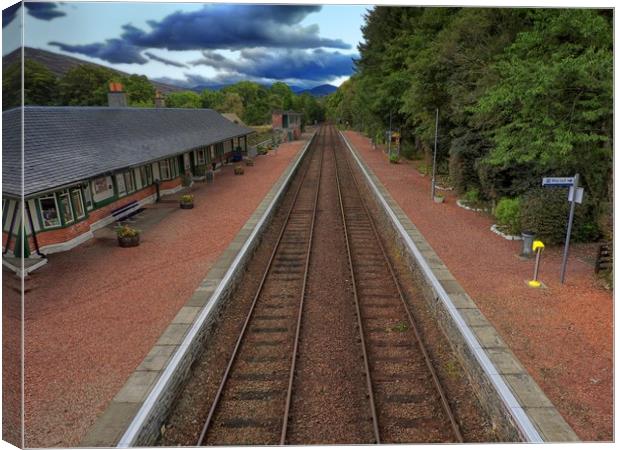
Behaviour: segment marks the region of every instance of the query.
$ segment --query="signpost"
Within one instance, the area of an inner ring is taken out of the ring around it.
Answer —
[[[574,217],[575,205],[578,203],[582,203],[583,199],[584,189],[579,186],[579,174],[575,174],[575,177],[547,177],[542,179],[542,186],[561,187],[569,187],[568,201],[571,202],[566,236],[561,269],[560,280],[563,285],[565,278],[569,247]]]

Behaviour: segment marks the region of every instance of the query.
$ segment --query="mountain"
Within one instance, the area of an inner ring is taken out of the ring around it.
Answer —
[[[309,89],[294,85],[289,85],[293,93],[300,94],[307,93],[315,97],[319,97],[328,95],[336,91],[338,88],[332,85],[327,84],[323,84]],[[216,90],[220,90],[227,87],[235,83],[229,84],[204,84],[196,85],[190,89],[197,92],[201,92],[205,89]],[[261,84],[262,87],[268,88],[271,86],[267,84]]]
[[[315,97],[319,97],[328,95],[336,91],[338,88],[332,85],[328,84],[324,84],[322,85],[316,86],[310,89],[301,90],[298,94],[308,93]]]
[[[71,69],[76,66],[85,64],[109,69],[123,76],[131,75],[130,74],[102,65],[93,63],[80,59],[44,50],[28,47],[24,47],[24,55],[26,59],[33,60],[44,65],[58,77],[62,76]],[[160,91],[165,94],[172,92],[185,90],[180,87],[150,80],[153,86]],[[3,57],[3,67],[6,68],[11,64],[20,60],[21,56],[20,49],[17,49]]]

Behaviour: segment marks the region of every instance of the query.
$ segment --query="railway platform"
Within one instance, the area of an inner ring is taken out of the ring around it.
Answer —
[[[277,153],[257,157],[253,167],[246,167],[244,176],[234,176],[232,166],[225,166],[212,184],[201,185],[194,193],[195,209],[179,211],[178,204],[164,205],[161,220],[145,225],[141,246],[131,249],[119,248],[113,236],[105,235],[66,252],[50,255],[48,264],[35,272],[28,278],[25,308],[25,397],[26,447],[73,446],[78,445],[170,323],[178,315],[177,322],[186,321],[191,308],[182,309],[186,301],[227,248],[261,202],[298,155],[309,135],[302,140],[282,144]],[[4,330],[19,329],[18,317],[4,314]],[[164,355],[149,355],[150,367],[160,363]]]
[[[502,239],[489,231],[493,219],[483,214],[465,210],[456,206],[456,196],[448,191],[445,204],[435,204],[430,197],[430,179],[421,175],[406,161],[396,165],[389,163],[382,148],[373,149],[371,140],[353,131],[344,131],[363,163],[369,167],[402,212],[404,218],[412,222],[464,291],[463,302],[472,302],[488,320],[568,423],[582,440],[612,440],[613,433],[613,301],[611,292],[600,287],[597,283],[591,258],[582,247],[572,245],[565,285],[559,283],[562,248],[547,248],[543,257],[540,277],[548,289],[533,290],[524,283],[532,275],[533,261],[518,258],[521,243]]]

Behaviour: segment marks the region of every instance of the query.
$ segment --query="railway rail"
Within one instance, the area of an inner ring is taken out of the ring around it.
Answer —
[[[360,346],[350,350],[361,353],[361,365],[350,369],[364,371],[367,396],[367,414],[375,443],[463,442],[462,435],[432,364],[374,221],[350,165],[342,142],[333,126],[325,126],[320,129],[308,155],[310,161],[305,166],[291,204],[219,385],[196,445],[249,444],[286,444],[294,392],[298,353],[306,292],[323,167],[325,163],[335,166],[335,183],[326,178],[324,184],[338,198],[343,236],[346,246],[354,307]]]
[[[332,146],[343,225],[353,285],[353,296],[355,301],[368,389],[368,395],[376,443],[387,442],[397,443],[426,442],[463,442],[463,438],[438,377],[434,369],[394,270],[380,237],[375,223],[362,195],[349,163],[341,140],[336,136]],[[330,134],[335,134],[332,127]]]
[[[198,440],[197,445],[220,444],[283,443],[286,435],[288,411],[290,404],[291,392],[304,298],[321,175],[324,147],[315,141],[311,150],[311,160],[304,172],[268,263],[232,353]],[[325,140],[324,132],[318,139]]]

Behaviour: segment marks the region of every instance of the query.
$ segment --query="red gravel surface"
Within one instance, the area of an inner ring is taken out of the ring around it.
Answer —
[[[306,142],[297,141],[281,145],[277,152],[255,158],[255,166],[245,168],[244,176],[234,176],[232,165],[217,171],[214,184],[198,183],[193,190],[195,207],[191,210],[180,210],[176,202],[156,205],[175,209],[162,220],[152,224],[143,231],[140,247],[120,249],[114,240],[104,234],[68,252],[51,255],[48,264],[34,273],[28,283],[31,288],[25,298],[25,389],[26,447],[75,446],[146,355],[160,335],[276,181]]]
[[[430,179],[419,174],[410,163],[390,164],[382,150],[372,150],[370,139],[351,131],[345,133],[348,138],[464,288],[495,327],[581,439],[589,441],[613,440],[613,301],[611,292],[601,288],[594,274],[591,255],[584,254],[587,247],[575,249],[569,260],[565,285],[559,283],[562,247],[545,248],[539,277],[547,288],[538,290],[527,287],[525,281],[532,277],[533,261],[518,258],[521,242],[507,241],[488,230],[494,221],[489,216],[457,207],[455,194],[447,193],[445,204],[435,204],[430,198]]]

